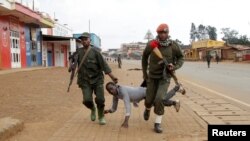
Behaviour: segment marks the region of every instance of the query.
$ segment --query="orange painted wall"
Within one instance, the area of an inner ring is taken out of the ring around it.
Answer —
[[[62,47],[64,54],[64,67],[67,67],[68,66],[67,57],[68,59],[67,54],[67,45],[62,45]]]

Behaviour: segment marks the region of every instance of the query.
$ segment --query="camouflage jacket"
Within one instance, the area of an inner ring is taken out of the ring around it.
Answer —
[[[80,87],[84,85],[82,84],[87,82],[90,84],[94,84],[99,83],[103,84],[104,82],[104,77],[103,72],[106,74],[110,73],[111,71],[110,67],[108,65],[103,57],[100,52],[96,50],[91,47],[91,48],[79,71],[77,83]],[[85,48],[80,48],[78,49],[77,50],[77,61],[78,65],[79,65],[86,51]]]
[[[158,79],[163,78],[163,76],[164,64],[159,64],[158,62],[162,60],[157,56],[156,56],[151,47],[150,44],[151,41],[149,41],[143,53],[142,60],[142,64],[143,78],[146,79],[149,77],[150,78],[154,78]],[[170,44],[167,46],[160,46],[159,49],[162,54],[163,57],[170,63],[174,64],[174,70],[176,70],[180,68],[183,64],[184,63],[183,54],[179,46],[175,41],[171,40],[170,39]],[[169,74],[166,76],[170,78],[171,77]],[[148,69],[148,73],[147,71]]]

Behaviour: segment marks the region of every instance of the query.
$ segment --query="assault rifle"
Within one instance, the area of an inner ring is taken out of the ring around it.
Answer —
[[[70,86],[72,85],[73,80],[75,76],[75,72],[77,64],[77,60],[75,52],[74,54],[69,57],[69,60],[70,66],[68,70],[68,72],[71,72],[69,85],[68,86],[67,92],[71,91],[70,90]]]

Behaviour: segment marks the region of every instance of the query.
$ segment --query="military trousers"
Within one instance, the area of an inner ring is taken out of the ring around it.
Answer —
[[[93,92],[95,95],[95,102],[99,111],[103,111],[105,106],[104,90],[103,83],[101,83],[91,84],[86,82],[81,86],[83,97],[83,103],[87,108],[91,109],[94,107],[93,96]]]
[[[158,115],[163,115],[164,113],[164,105],[163,100],[165,97],[168,90],[168,88],[170,84],[170,79],[158,79],[148,78],[147,81],[146,97],[145,102],[145,107],[148,108],[152,108],[150,107],[154,106],[154,113]]]

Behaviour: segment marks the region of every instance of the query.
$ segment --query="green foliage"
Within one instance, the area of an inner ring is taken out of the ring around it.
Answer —
[[[216,34],[217,29],[216,28],[209,25],[207,26],[203,26],[205,25],[200,24],[196,30],[196,28],[194,23],[191,24],[190,37],[190,41],[195,41],[196,39],[199,40],[208,39],[208,38],[212,40],[217,40],[217,32]]]
[[[249,38],[248,39],[247,35],[239,35],[238,31],[234,30],[235,29],[226,28],[222,28],[221,30],[224,35],[222,39],[223,40],[227,43],[232,44],[248,45],[249,47],[250,43]]]
[[[194,23],[191,24],[190,37],[190,41],[195,41],[196,37],[196,28]]]
[[[206,27],[204,25],[200,24],[198,27],[198,34],[195,34],[198,36],[196,36],[198,40],[205,39],[206,37]]]
[[[208,32],[209,39],[213,40],[217,40],[217,32],[216,34],[217,29],[216,28],[211,26],[207,26],[206,28],[207,34]]]
[[[179,46],[183,46],[183,44],[180,40],[176,39],[175,41]]]

